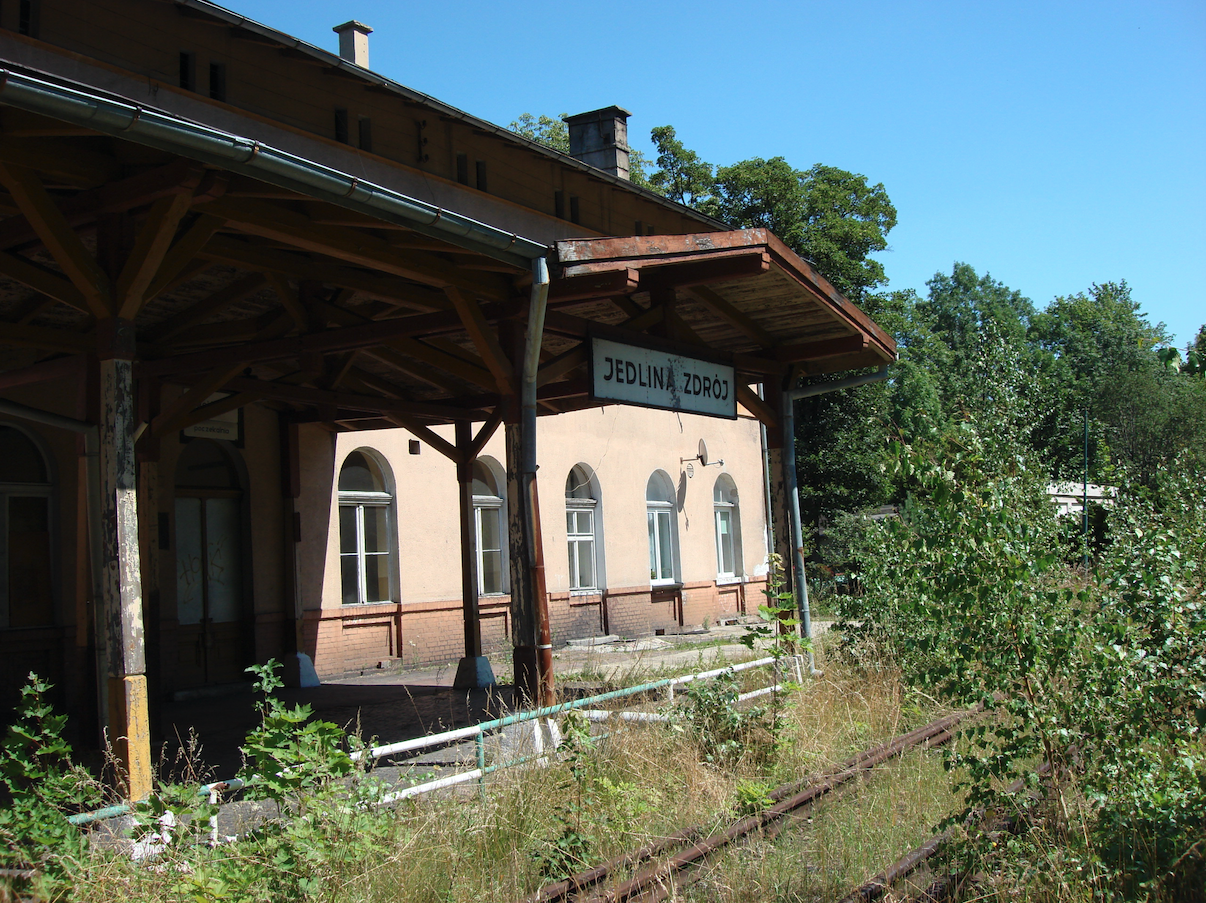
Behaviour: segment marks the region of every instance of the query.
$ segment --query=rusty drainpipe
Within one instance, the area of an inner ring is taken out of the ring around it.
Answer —
[[[536,432],[536,399],[537,379],[549,285],[548,263],[542,256],[532,260],[533,278],[525,344],[521,393],[521,484],[528,500],[528,516],[527,520],[529,559],[538,630],[537,655],[542,706],[555,705],[555,697],[551,635],[536,477],[537,465]]]

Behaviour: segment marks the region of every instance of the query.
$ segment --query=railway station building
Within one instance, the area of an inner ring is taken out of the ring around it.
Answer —
[[[30,670],[52,681],[85,743],[109,733],[136,798],[149,790],[149,747],[158,702],[176,693],[243,680],[245,666],[274,657],[290,663],[294,680],[395,663],[456,662],[459,686],[513,681],[530,700],[551,698],[551,645],[579,636],[667,633],[736,616],[761,602],[771,551],[793,562],[791,388],[799,376],[883,367],[896,358],[892,339],[766,230],[735,230],[629,182],[625,111],[616,106],[570,118],[572,157],[544,147],[374,73],[368,62],[369,27],[353,21],[337,26],[339,53],[318,48],[203,0],[28,0],[0,5],[0,695],[9,707]],[[512,648],[515,673],[494,676],[483,653]]]

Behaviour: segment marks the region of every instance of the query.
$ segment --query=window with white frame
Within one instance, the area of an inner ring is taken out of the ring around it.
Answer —
[[[392,508],[393,499],[381,465],[364,450],[356,450],[347,456],[339,474],[338,497],[342,599],[344,604],[361,604],[391,601]]]
[[[0,628],[49,627],[54,623],[50,534],[52,485],[46,460],[30,436],[16,426],[0,425]]]
[[[472,491],[475,526],[475,539],[479,593],[483,595],[506,593],[505,566],[505,557],[502,538],[505,515],[505,502],[500,490],[501,480],[492,467],[481,458],[473,463]]]
[[[650,579],[653,586],[676,583],[677,561],[677,547],[675,498],[673,485],[665,472],[657,471],[648,480],[646,493],[649,548]]]
[[[568,554],[569,562],[569,585],[571,591],[584,591],[595,590],[599,587],[596,551],[596,524],[598,503],[591,485],[591,477],[583,465],[577,465],[569,473],[565,487]]]
[[[718,577],[732,579],[739,577],[742,573],[739,515],[736,486],[727,474],[721,474],[716,481],[713,494]]]

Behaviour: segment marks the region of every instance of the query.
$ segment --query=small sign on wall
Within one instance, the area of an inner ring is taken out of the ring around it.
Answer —
[[[591,399],[733,419],[737,418],[735,372],[733,366],[697,359],[666,351],[627,344],[592,335],[590,342]]]
[[[181,431],[184,437],[193,438],[205,438],[225,440],[240,444],[242,440],[242,408],[214,417],[187,427]],[[232,393],[214,393],[203,402],[207,405],[227,398]]]

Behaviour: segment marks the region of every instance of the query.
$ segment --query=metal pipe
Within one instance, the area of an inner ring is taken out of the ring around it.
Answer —
[[[357,177],[248,138],[226,132],[114,97],[60,85],[9,69],[0,69],[0,98],[6,104],[168,152],[183,155],[401,225],[521,267],[548,252],[547,246]]]
[[[819,395],[846,388],[851,388],[883,381],[888,378],[888,368],[886,364],[872,374],[857,375],[831,382],[811,385],[791,390],[785,394],[790,396],[794,400]]]
[[[796,454],[793,393],[784,392],[781,411],[782,449],[785,490],[788,498],[789,520],[788,527],[792,557],[791,568],[794,595],[797,601],[801,633],[805,642],[809,671],[815,676],[820,674],[815,665],[812,643],[811,615],[802,546],[803,542],[796,465]]]
[[[542,703],[547,706],[555,702],[551,631],[545,576],[537,481],[536,404],[537,381],[549,287],[548,264],[543,256],[531,260],[532,282],[524,352],[521,391],[521,425],[520,486],[525,496],[526,508],[525,527],[531,574],[531,589],[537,624],[537,659]]]

